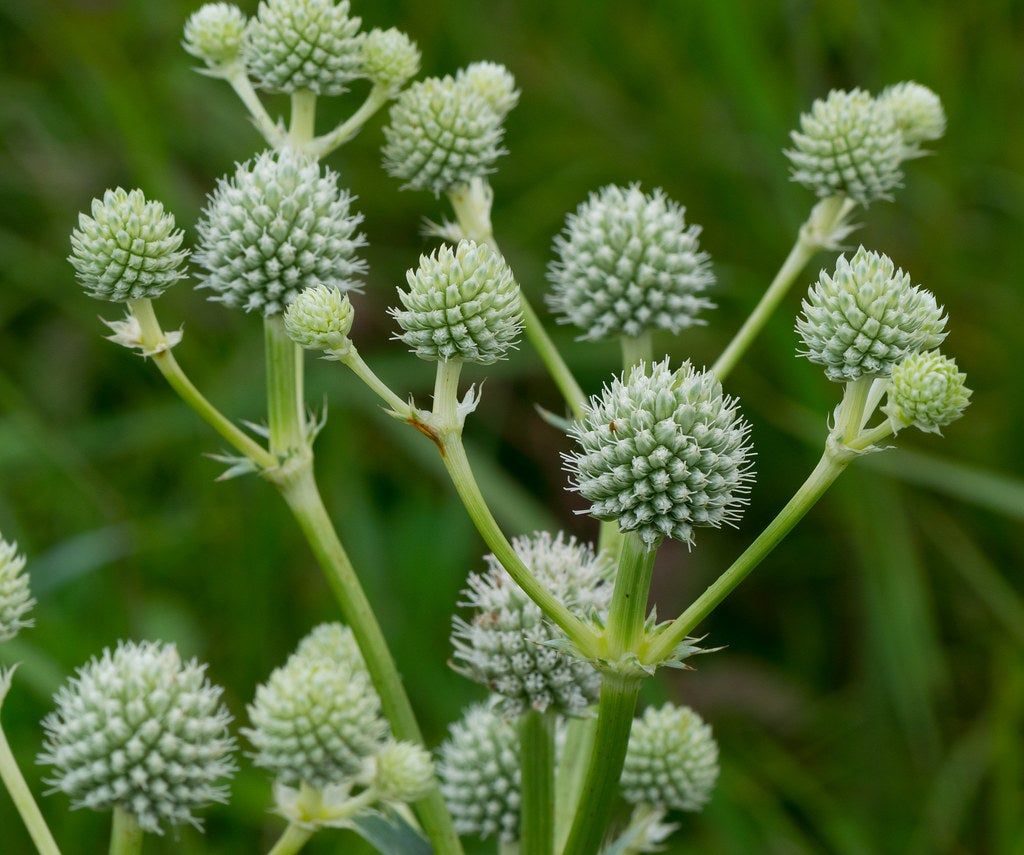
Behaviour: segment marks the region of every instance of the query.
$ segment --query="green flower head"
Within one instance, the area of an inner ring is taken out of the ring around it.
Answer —
[[[223,2],[206,4],[190,16],[184,27],[183,45],[188,53],[202,60],[212,68],[221,68],[230,65],[240,58],[247,22],[246,17],[237,6]]]
[[[927,432],[939,433],[941,428],[960,418],[968,405],[972,392],[966,385],[966,375],[960,372],[955,361],[935,351],[913,353],[893,367],[884,411],[888,414],[895,432],[910,425]]]

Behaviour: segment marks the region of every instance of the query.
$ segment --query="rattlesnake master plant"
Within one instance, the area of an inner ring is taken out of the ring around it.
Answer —
[[[361,73],[375,85],[382,87],[390,93],[396,93],[419,71],[421,57],[418,47],[408,36],[395,28],[384,30],[376,28],[362,36],[360,43],[360,63]]]
[[[343,351],[349,344],[349,338],[355,314],[348,296],[337,289],[322,285],[302,291],[289,306],[284,315],[285,328],[290,338],[304,348],[332,352]]]
[[[374,769],[372,784],[384,802],[413,802],[423,797],[434,786],[434,766],[429,753],[423,747],[407,742],[389,742],[379,749],[373,759]]]
[[[465,676],[488,687],[502,699],[501,708],[506,715],[514,715],[529,709],[579,715],[596,701],[601,676],[589,662],[555,649],[551,644],[565,637],[521,590],[494,556],[487,554],[485,571],[471,574],[459,605],[472,611],[469,620],[456,616],[453,621],[454,667]],[[512,544],[519,556],[548,590],[577,615],[587,619],[604,620],[611,595],[610,565],[607,559],[596,556],[593,548],[569,537],[542,532],[514,539]]]
[[[966,375],[959,371],[956,362],[936,351],[913,353],[893,367],[884,410],[890,418],[894,431],[911,426],[927,432],[939,433],[941,428],[960,418],[969,403],[971,391],[966,385]]]
[[[184,27],[183,45],[190,54],[202,60],[211,68],[221,68],[235,63],[240,57],[248,19],[237,6],[223,2],[207,3],[190,16]]]
[[[101,810],[119,807],[132,814],[142,829],[155,833],[182,823],[200,824],[193,813],[213,803],[227,801],[226,782],[236,769],[231,757],[235,744],[227,729],[231,718],[221,700],[222,690],[207,680],[204,667],[195,660],[183,661],[174,645],[155,642],[124,642],[87,663],[55,694],[56,709],[42,722],[47,736],[38,762],[51,767],[49,782],[54,790],[70,796],[73,806]]]
[[[946,126],[946,116],[940,99],[931,89],[915,82],[906,81],[885,88],[878,97],[879,104],[891,113],[907,147],[903,157],[915,156],[922,153],[919,147],[921,143],[938,140],[944,135]]]
[[[455,82],[480,96],[500,119],[504,119],[517,104],[520,94],[513,75],[505,66],[494,62],[482,61],[472,63],[455,74]]]
[[[0,537],[0,643],[11,640],[21,630],[31,626],[32,622],[28,615],[35,603],[30,591],[28,575],[25,571],[26,558],[22,555],[18,555],[17,543],[7,541]]]
[[[556,260],[549,265],[548,275],[553,289],[547,300],[560,322],[575,325],[584,339],[596,340],[617,336],[635,337],[656,328],[675,334],[701,321],[698,314],[714,305],[702,294],[715,281],[707,253],[699,251],[700,226],[686,224],[684,208],[666,197],[659,188],[645,195],[636,184],[625,187],[610,185],[593,194],[567,218],[564,232],[555,239]]]

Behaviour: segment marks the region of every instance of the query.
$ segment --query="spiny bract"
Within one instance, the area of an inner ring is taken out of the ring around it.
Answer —
[[[384,745],[374,757],[374,767],[373,786],[379,792],[381,800],[393,802],[413,802],[425,796],[434,785],[434,767],[429,753],[423,747],[407,742],[396,742],[392,741]]]
[[[656,328],[674,333],[700,322],[697,315],[714,304],[701,295],[714,281],[707,254],[699,250],[700,226],[686,224],[684,208],[666,197],[660,189],[645,195],[636,184],[625,187],[610,185],[595,193],[567,217],[565,229],[554,241],[557,259],[549,265],[549,278],[553,289],[547,300],[561,323],[570,323],[581,330],[583,339],[595,340],[618,336],[636,336]]]
[[[454,820],[457,832],[487,838],[496,835],[504,842],[513,843],[519,838],[520,780],[519,738],[515,727],[495,710],[482,704],[470,707],[460,720],[450,727],[448,740],[441,746],[437,769],[442,793]]]
[[[352,197],[338,186],[338,174],[289,149],[278,153],[266,152],[238,166],[233,175],[220,178],[197,225],[199,245],[194,258],[206,271],[200,286],[216,292],[213,300],[268,316],[279,314],[303,289],[321,284],[343,291],[359,289],[358,277],[365,271],[365,262],[355,256],[357,249],[366,243],[358,228],[363,216],[351,210]]]
[[[635,720],[630,734],[627,754],[621,778],[621,788],[627,801],[663,809],[698,812],[708,802],[719,773],[717,744],[713,737],[711,728],[690,708],[666,704],[659,708],[648,708],[641,717]]]
[[[327,351],[338,351],[347,347],[355,313],[348,296],[335,288],[319,285],[302,291],[289,306],[284,315],[285,328],[289,337],[303,348]]]
[[[233,63],[239,58],[247,23],[246,17],[237,6],[224,2],[206,3],[189,17],[184,28],[183,46],[190,54],[204,61],[211,67],[222,67]]]
[[[429,256],[421,256],[419,268],[407,272],[408,290],[397,289],[403,307],[389,310],[404,331],[398,336],[419,358],[430,361],[446,361],[458,359],[481,364],[490,364],[505,357],[509,348],[516,345],[522,325],[522,311],[519,287],[504,259],[488,246],[464,240],[453,249],[445,244]]]
[[[345,92],[349,82],[361,75],[360,19],[349,15],[349,0],[264,0],[247,28],[243,51],[247,68],[259,87],[271,91],[293,93],[299,90],[308,90],[319,95],[333,96]]]
[[[966,375],[959,371],[956,362],[935,350],[912,354],[893,367],[885,410],[896,430],[913,425],[923,431],[939,433],[941,428],[960,418],[968,404],[972,392],[966,385]]]
[[[909,275],[895,266],[889,257],[860,248],[850,261],[841,255],[831,276],[823,270],[803,302],[803,314],[797,320],[797,330],[806,348],[802,354],[812,362],[823,366],[829,379],[839,382],[856,380],[864,376],[888,376],[894,365],[915,351],[935,349],[945,338],[946,317],[931,292],[912,284]]]
[[[636,531],[647,546],[656,547],[665,536],[692,544],[694,527],[716,527],[738,520],[749,490],[752,450],[749,440],[750,425],[741,417],[737,400],[724,395],[719,381],[709,372],[698,372],[688,363],[673,371],[666,360],[629,369],[591,400],[582,418],[569,430],[579,449],[565,456],[577,492],[592,502],[588,512],[597,519],[617,521],[623,531]]]
[[[515,78],[504,65],[488,61],[473,62],[457,72],[455,78],[456,82],[481,96],[490,108],[503,120],[518,102],[520,93],[516,87]]]
[[[383,88],[391,93],[398,92],[419,70],[421,57],[417,45],[404,33],[395,28],[384,30],[375,27],[361,39],[361,73],[375,85]]]
[[[793,147],[785,152],[792,165],[792,178],[822,197],[842,194],[865,206],[878,199],[890,199],[893,190],[900,186],[902,179],[900,165],[904,157],[903,137],[890,110],[882,106],[866,91],[855,89],[851,91],[834,90],[824,99],[814,100],[811,111],[800,116],[800,130],[791,132]]]
[[[184,232],[176,227],[175,219],[159,201],[147,201],[141,190],[107,190],[102,199],[93,199],[90,216],[81,212],[78,226],[71,234],[72,254],[69,258],[80,282],[90,296],[115,302],[158,297],[171,285],[186,276],[183,267],[189,252],[181,249]]]
[[[452,638],[456,670],[502,696],[502,711],[511,716],[530,709],[578,715],[597,700],[601,676],[589,662],[553,648],[550,643],[564,638],[564,634],[545,617],[537,605],[524,594],[493,555],[485,556],[486,570],[470,574],[460,606],[474,610],[470,620],[454,617]],[[564,535],[539,532],[527,537],[514,538],[512,547],[548,591],[575,614],[584,619],[605,617],[611,594],[608,565],[590,547]]]
[[[33,622],[26,617],[35,603],[30,592],[28,575],[24,570],[26,562],[24,556],[18,554],[16,543],[6,541],[0,536],[0,643],[10,640],[22,629],[31,626]]]
[[[198,824],[192,811],[227,799],[227,788],[222,782],[235,771],[231,755],[235,744],[228,731],[230,716],[221,701],[222,690],[206,680],[205,667],[194,660],[183,663],[174,645],[154,642],[124,642],[87,663],[55,694],[56,709],[42,722],[47,736],[38,762],[54,767],[49,781],[54,789],[70,796],[73,806],[105,811],[118,805],[133,815],[144,830],[160,834],[165,825]]]
[[[910,150],[905,156],[910,156],[921,151],[917,147],[920,143],[938,140],[944,135],[946,127],[946,116],[940,99],[937,94],[927,87],[912,81],[906,81],[888,87],[882,91],[878,97],[879,104],[892,113],[896,124]]]

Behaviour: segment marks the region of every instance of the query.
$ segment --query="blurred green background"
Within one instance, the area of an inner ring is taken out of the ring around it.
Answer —
[[[945,302],[952,320],[948,345],[976,390],[970,412],[942,438],[906,432],[897,450],[859,464],[704,628],[724,652],[701,659],[697,672],[662,674],[647,698],[690,702],[714,724],[724,756],[720,787],[704,814],[684,817],[672,853],[1024,853],[1024,606],[1022,595],[1024,287],[1024,3],[1007,1],[795,0],[615,3],[598,0],[439,0],[431,2],[356,2],[367,25],[399,26],[419,41],[428,74],[486,57],[508,64],[522,85],[522,102],[508,120],[508,155],[496,176],[495,229],[524,287],[539,303],[552,239],[566,212],[602,183],[633,181],[665,188],[700,223],[720,281],[709,326],[658,347],[709,364],[738,327],[783,258],[812,199],[789,180],[781,151],[800,111],[833,86],[878,88],[909,77],[932,86],[946,102],[950,130],[933,157],[911,163],[895,203],[874,205],[854,239],[889,254]],[[4,711],[5,728],[37,792],[44,789],[33,760],[50,694],[71,669],[121,637],[160,637],[204,658],[239,718],[255,687],[314,623],[335,618],[335,605],[283,504],[255,478],[215,484],[217,441],[143,362],[105,340],[98,318],[119,312],[82,296],[64,259],[76,214],[107,186],[136,186],[165,201],[190,230],[213,180],[260,145],[227,85],[196,74],[178,41],[192,2],[3,0],[0,16],[0,529],[29,555],[38,604],[36,628],[0,650],[0,660],[24,662]],[[382,416],[373,398],[335,365],[309,360],[311,399],[330,398],[330,422],[318,442],[319,470],[329,506],[377,608],[432,742],[480,691],[446,668],[448,621],[466,572],[479,565],[482,547],[424,440]],[[727,564],[782,505],[815,462],[838,390],[795,354],[794,293],[729,382],[753,423],[760,477],[740,531],[701,532],[695,551],[669,546],[660,559],[655,594],[662,615],[675,614]],[[533,403],[557,409],[559,398],[526,347],[493,371],[467,434],[485,489],[510,532],[562,526],[589,538],[594,526],[576,515],[557,456],[566,441],[537,417]],[[331,161],[365,212],[371,270],[365,295],[357,299],[357,338],[368,360],[395,386],[427,395],[431,372],[392,342],[386,309],[406,268],[427,248],[420,221],[444,215],[444,205],[426,195],[402,192],[379,168],[380,117]],[[262,419],[261,335],[258,320],[225,310],[182,285],[159,302],[165,326],[186,325],[179,357],[194,380],[234,418]],[[149,845],[149,852],[264,852],[279,829],[264,776],[243,763],[230,806],[208,812],[206,841],[189,829]],[[59,795],[42,803],[68,853],[104,849],[108,818],[67,809]],[[616,349],[578,344],[556,331],[572,364],[591,392],[616,368]],[[0,794],[0,852],[27,853],[30,845],[5,795]],[[310,852],[361,852],[357,840],[325,833]],[[323,108],[324,128],[359,101],[342,99]]]

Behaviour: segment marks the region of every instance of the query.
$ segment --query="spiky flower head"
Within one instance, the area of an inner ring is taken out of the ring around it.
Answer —
[[[470,64],[456,73],[456,82],[481,96],[487,104],[502,120],[518,103],[520,93],[516,86],[515,78],[504,65],[488,61],[478,61]]]
[[[902,179],[900,165],[904,157],[903,137],[890,110],[882,106],[865,90],[855,89],[851,91],[834,90],[824,99],[814,100],[811,111],[800,116],[800,130],[791,132],[793,147],[785,152],[792,165],[792,178],[822,197],[842,194],[865,206],[878,199],[890,199],[893,190],[900,186]]]
[[[503,133],[502,118],[477,91],[449,76],[430,78],[415,83],[402,92],[391,108],[389,124],[384,129],[386,143],[383,149],[384,168],[391,175],[404,181],[403,189],[429,190],[437,195],[470,183],[474,179],[491,173],[498,157],[505,153],[501,146]]]
[[[294,788],[304,783],[318,789],[344,783],[360,773],[366,760],[377,752],[386,733],[386,725],[381,717],[379,698],[371,683],[361,658],[356,659],[345,641],[346,635],[332,633],[334,639],[323,636],[298,650],[257,689],[255,700],[248,708],[251,727],[242,730],[255,749],[254,764],[272,773],[278,783]]]
[[[247,68],[260,88],[271,91],[293,93],[299,90],[309,90],[319,95],[333,96],[345,92],[349,82],[361,75],[361,44],[358,36],[361,20],[350,16],[349,0],[263,0],[247,29],[242,51]]]
[[[211,299],[247,311],[259,311],[268,316],[279,314],[303,289],[321,285],[342,291],[359,290],[358,278],[365,271],[365,262],[355,255],[366,239],[358,230],[363,216],[351,209],[352,197],[338,185],[338,174],[288,149],[278,153],[266,152],[236,167],[234,174],[220,178],[197,226],[199,245],[194,258],[206,271],[200,286],[216,293]]]
[[[470,618],[454,617],[452,638],[456,670],[502,697],[502,712],[512,716],[531,709],[577,716],[597,700],[601,676],[589,662],[554,648],[553,643],[565,637],[512,579],[494,555],[486,555],[484,571],[470,574],[459,606],[473,610]],[[578,542],[575,538],[540,532],[512,540],[515,551],[549,592],[582,619],[605,616],[611,596],[608,565],[587,545]]]
[[[327,657],[340,662],[369,677],[363,657],[351,629],[340,622],[331,622],[318,625],[301,640],[295,651],[296,656]]]
[[[437,769],[442,794],[454,820],[457,832],[486,838],[496,835],[504,842],[515,842],[519,836],[519,818],[521,798],[521,781],[518,734],[516,728],[494,709],[482,704],[470,707],[461,720],[450,727],[448,740],[441,746]]]
[[[736,399],[724,395],[719,381],[709,372],[696,371],[688,362],[673,371],[668,360],[627,370],[590,401],[582,418],[569,429],[578,449],[565,456],[576,491],[592,503],[588,513],[600,520],[617,521],[622,531],[636,531],[647,546],[654,548],[666,537],[692,544],[695,527],[716,527],[738,520],[748,494],[753,452],[749,440],[750,425],[742,418]]]
[[[392,93],[396,93],[419,72],[421,55],[417,45],[404,33],[395,28],[384,30],[376,28],[366,34],[361,40],[361,67],[363,76],[367,77],[374,85],[381,87]]]
[[[797,329],[806,349],[803,353],[811,362],[824,366],[827,378],[839,382],[853,381],[865,376],[883,377],[890,374],[894,365],[915,351],[936,349],[945,337],[946,316],[932,293],[911,283],[909,275],[895,266],[889,257],[860,247],[851,260],[840,255],[833,275],[823,271],[803,302],[803,314],[797,320]]]
[[[946,127],[946,116],[939,96],[927,87],[912,81],[906,81],[888,87],[882,91],[878,97],[879,104],[893,115],[895,123],[909,149],[905,156],[912,156],[921,150],[917,147],[922,143],[938,140],[944,135]]]
[[[933,350],[911,354],[893,367],[885,408],[895,431],[912,425],[923,431],[939,433],[941,428],[960,418],[968,404],[972,392],[966,385],[966,375],[960,372],[955,361]]]
[[[157,201],[147,201],[141,190],[128,191],[118,188],[105,192],[103,198],[92,200],[91,216],[80,212],[78,226],[71,234],[72,253],[68,260],[75,269],[78,280],[91,297],[115,302],[158,297],[170,286],[186,276],[184,267],[188,252],[181,249],[184,232],[176,227],[175,218]]]
[[[397,289],[402,307],[389,310],[403,331],[398,337],[422,360],[446,362],[455,359],[482,364],[490,364],[505,357],[509,348],[516,345],[522,325],[522,311],[519,287],[509,267],[500,254],[483,244],[462,240],[454,249],[446,244],[430,255],[421,256],[418,269],[407,272],[408,290]]]
[[[30,593],[28,575],[24,570],[26,562],[24,556],[18,554],[16,543],[6,541],[0,536],[0,643],[10,640],[22,629],[32,625],[32,620],[27,617],[35,602]]]
[[[666,197],[660,188],[647,195],[635,184],[625,187],[610,185],[593,194],[567,217],[564,231],[553,242],[557,258],[549,266],[549,277],[553,290],[547,300],[561,323],[571,323],[581,331],[583,339],[596,340],[619,336],[635,337],[649,330],[660,329],[675,333],[700,322],[698,313],[714,305],[702,295],[714,281],[707,253],[699,251],[700,226],[686,224],[684,208]]]
[[[234,64],[240,56],[247,23],[247,18],[236,5],[224,2],[206,3],[188,18],[184,28],[183,46],[188,53],[202,60],[212,68],[221,68]]]
[[[234,741],[227,730],[231,718],[221,700],[222,690],[208,682],[204,667],[195,660],[183,662],[174,644],[147,642],[123,642],[83,666],[55,695],[56,709],[42,722],[47,736],[38,762],[54,767],[48,783],[71,798],[73,806],[105,811],[119,806],[134,816],[143,830],[159,834],[167,825],[198,824],[193,812],[210,804],[227,800],[227,788],[223,782],[234,773]]]
[[[668,703],[659,708],[649,708],[633,723],[621,780],[622,795],[631,803],[648,805],[656,808],[699,812],[709,800],[719,775],[718,748],[710,727],[692,709]]]
[[[319,285],[302,291],[289,306],[284,315],[285,328],[290,338],[303,348],[333,352],[340,352],[348,348],[350,343],[348,337],[353,324],[354,312],[348,296],[335,288]]]
[[[374,757],[374,772],[372,785],[378,792],[382,801],[395,802],[414,802],[426,795],[434,786],[434,767],[430,754],[421,746],[407,742],[390,741],[383,746]]]

